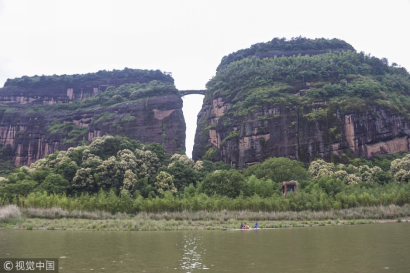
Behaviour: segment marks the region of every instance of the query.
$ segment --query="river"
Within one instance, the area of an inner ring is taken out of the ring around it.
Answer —
[[[228,231],[167,231],[163,232],[123,231],[84,231],[0,230],[0,258],[59,258],[59,272],[147,272],[265,272],[327,272],[410,272],[410,223],[393,223],[391,224],[370,224],[366,225],[313,227],[266,230]]]

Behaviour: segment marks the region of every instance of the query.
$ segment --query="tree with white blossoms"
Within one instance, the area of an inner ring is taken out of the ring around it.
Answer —
[[[136,166],[134,167],[137,171],[138,178],[151,177],[155,174],[160,166],[160,162],[156,154],[151,151],[144,151],[136,148],[135,152],[136,162]]]
[[[96,185],[93,174],[91,168],[81,168],[79,169],[78,169],[73,179],[72,187],[74,188],[81,189],[95,190],[97,185]]]
[[[357,184],[361,182],[361,178],[354,174],[348,174],[344,179],[344,183],[347,184]]]
[[[334,173],[334,177],[340,179],[344,181],[344,180],[348,175],[348,173],[344,170],[339,170],[335,172]]]
[[[309,170],[315,180],[322,177],[334,177],[343,180],[345,184],[356,184],[362,182],[370,183],[374,183],[376,176],[383,170],[377,166],[371,168],[367,165],[363,165],[358,167],[351,165],[346,166],[342,164],[339,164],[336,169],[334,164],[325,162],[323,159],[319,159],[312,162],[309,167]]]
[[[34,170],[40,168],[47,166],[46,165],[47,160],[45,158],[41,158],[43,159],[40,159],[36,161],[35,162],[30,164],[29,168],[32,170]]]
[[[170,158],[171,162],[168,166],[168,168],[172,167],[175,163],[177,161],[187,166],[192,168],[197,171],[201,170],[203,167],[203,161],[198,160],[197,162],[196,162],[187,156],[188,155],[175,154]]]
[[[199,160],[197,161],[196,161],[194,166],[193,167],[194,170],[199,171],[204,168],[203,163],[204,162]]]
[[[166,192],[170,192],[174,194],[177,192],[177,188],[174,186],[173,181],[173,176],[166,172],[162,171],[157,175],[155,184],[154,184],[158,193],[160,194],[164,194]]]
[[[106,136],[98,137],[93,139],[91,144],[89,145],[89,149],[93,151],[100,151],[105,153],[115,147],[112,147],[115,141],[115,139],[113,136],[109,135],[104,135]]]
[[[365,165],[358,167],[358,174],[361,178],[362,181],[368,183],[374,183],[375,181],[375,177],[377,173],[382,171],[382,169],[381,168],[377,166],[370,168],[369,166]]]
[[[99,186],[107,189],[112,187],[116,187],[119,188],[122,183],[123,175],[121,175],[122,173],[121,169],[119,168],[119,164],[114,156],[112,156],[102,162],[102,164],[97,167],[98,181],[96,181],[98,185]]]
[[[82,163],[82,159],[84,150],[89,149],[89,147],[83,146],[79,146],[77,147],[72,147],[67,150],[67,156],[70,158],[79,165],[80,164]]]
[[[0,184],[9,182],[8,179],[4,177],[0,177]]]
[[[361,178],[355,174],[350,174],[344,170],[339,170],[334,173],[334,177],[342,180],[346,184],[356,184],[360,182],[361,182]]]
[[[404,157],[400,159],[396,159],[391,162],[390,171],[391,175],[395,178],[394,179],[400,183],[404,183],[409,181],[410,179],[410,154],[409,154]]]
[[[134,153],[127,149],[123,149],[125,150],[118,151],[117,155],[118,159],[117,165],[118,167],[117,174],[119,177],[123,176],[123,185],[121,188],[125,189],[129,191],[132,190],[132,189],[138,178],[137,173],[141,174],[140,170],[137,168],[137,159]],[[144,167],[143,174],[147,173],[147,169],[148,168]]]
[[[87,149],[83,151],[82,162],[81,166],[84,167],[88,167],[93,169],[97,168],[97,166],[101,165],[101,164],[103,161],[100,157],[94,154],[93,155],[89,149]]]
[[[121,172],[122,175],[124,175],[126,170],[132,170],[136,171],[137,161],[137,159],[134,153],[131,151],[127,149],[122,150],[118,151],[117,155],[119,172]]]
[[[123,184],[122,190],[123,189],[127,189],[125,190],[131,191],[133,187],[137,181],[137,175],[135,174],[130,170],[126,170],[124,175]]]
[[[171,162],[168,166],[168,167],[172,167],[175,162],[178,161],[183,164],[192,168],[193,168],[195,164],[194,160],[185,155],[177,154],[173,154],[171,158]]]
[[[49,155],[47,162],[47,166],[51,168],[54,168],[56,164],[58,164],[68,159],[67,152],[65,151],[57,151],[55,154]]]
[[[32,169],[26,166],[22,166],[21,168],[20,166],[20,171],[26,174],[30,174],[36,169]]]
[[[334,171],[335,167],[333,163],[328,163],[322,159],[317,159],[319,160],[312,161],[308,169],[314,179],[317,179],[321,177],[330,177],[334,175]]]

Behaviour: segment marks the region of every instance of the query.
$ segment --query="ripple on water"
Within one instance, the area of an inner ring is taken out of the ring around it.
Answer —
[[[182,243],[183,247],[183,255],[180,261],[180,268],[188,272],[192,272],[196,269],[209,269],[202,262],[202,257],[206,250],[202,246],[202,237],[198,236],[185,235]]]

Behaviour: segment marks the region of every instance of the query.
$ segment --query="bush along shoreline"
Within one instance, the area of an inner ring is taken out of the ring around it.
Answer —
[[[141,212],[137,214],[131,214],[121,213],[113,214],[101,211],[88,212],[84,211],[69,211],[58,208],[45,209],[33,208],[20,208],[14,205],[0,207],[0,228],[5,228],[23,230],[78,230],[101,231],[149,231],[182,230],[209,230],[238,229],[241,223],[252,225],[255,221],[259,221],[259,228],[263,229],[347,225],[353,225],[377,223],[410,222],[410,204],[402,206],[391,205],[387,206],[360,207],[349,209],[334,210],[326,211],[274,212],[230,211],[226,210],[218,211],[189,211],[154,213]]]

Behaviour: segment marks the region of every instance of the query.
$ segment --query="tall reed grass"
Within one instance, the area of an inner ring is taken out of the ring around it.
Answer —
[[[103,220],[108,220],[112,219],[121,220],[133,219],[137,221],[158,221],[177,222],[186,221],[190,222],[205,221],[216,221],[220,223],[224,223],[231,220],[240,221],[256,221],[302,221],[306,220],[313,221],[333,220],[342,219],[346,220],[357,219],[396,219],[400,217],[406,217],[410,216],[410,203],[403,206],[390,205],[385,206],[362,207],[347,209],[324,211],[302,211],[296,212],[292,211],[278,212],[272,212],[262,211],[256,212],[247,210],[237,211],[221,210],[223,211],[194,211],[162,212],[158,213],[140,212],[136,214],[117,213],[115,214],[99,211],[88,212],[86,211],[70,211],[59,208],[42,209],[34,208],[25,208],[21,209],[23,216],[29,218],[58,219],[67,219],[71,218],[76,219]]]
[[[53,219],[45,217],[53,216],[56,209],[27,209],[23,214],[28,213],[29,216],[36,216],[37,218],[26,218],[14,227],[20,229],[75,230],[86,230],[127,231],[188,230],[204,229],[209,230],[219,230],[223,228],[236,229],[243,223],[251,225],[257,220],[260,228],[299,228],[316,226],[337,225],[353,225],[360,224],[377,223],[378,217],[383,217],[395,221],[402,220],[401,216],[410,215],[410,204],[400,207],[393,205],[386,207],[359,208],[325,212],[314,212],[310,211],[296,212],[286,212],[276,213],[241,211],[240,212],[228,211],[213,212],[199,211],[194,212],[190,211],[167,213],[149,213],[143,212],[136,215],[120,214],[112,215],[108,218],[102,219],[95,219],[95,215],[85,213],[78,215],[74,215],[76,219],[65,218],[67,217]],[[59,216],[72,216],[71,212],[67,212],[60,211]],[[93,215],[92,218],[81,219],[76,217],[89,217]],[[44,217],[39,218],[40,213],[45,213]],[[405,217],[403,221],[407,222],[410,219]],[[100,217],[105,217],[102,213]],[[52,213],[46,211],[50,210]]]
[[[20,221],[22,217],[20,209],[15,205],[6,205],[8,206],[0,207],[0,223],[16,223]]]

